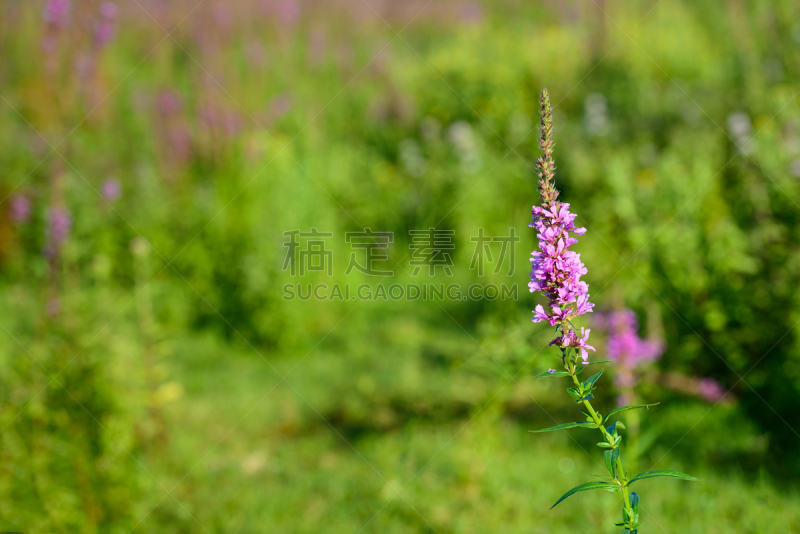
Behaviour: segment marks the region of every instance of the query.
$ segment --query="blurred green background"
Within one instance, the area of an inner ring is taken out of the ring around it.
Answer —
[[[555,105],[557,185],[589,231],[578,244],[597,311],[631,307],[640,318],[642,336],[666,339],[666,353],[642,374],[641,398],[662,404],[642,415],[638,469],[686,469],[702,482],[647,481],[640,487],[646,532],[800,532],[800,351],[797,333],[800,272],[800,5],[789,0],[535,2],[214,0],[108,2],[51,0],[0,4],[0,440],[0,529],[30,533],[245,532],[612,532],[620,514],[617,495],[585,493],[547,511],[562,492],[604,471],[590,431],[531,435],[528,430],[574,420],[577,410],[558,382],[530,378],[559,362],[547,327],[529,320],[541,297],[528,294],[531,205],[536,202],[537,94],[546,86]],[[390,284],[517,284],[516,299],[289,299],[284,286]],[[286,268],[287,231],[327,232],[332,272],[292,273]],[[354,250],[344,234],[365,229],[394,233],[379,268],[395,272],[390,278],[345,273]],[[452,277],[440,269],[413,275],[411,230],[452,230]],[[470,269],[480,228],[488,235],[522,237],[500,271]],[[695,386],[704,377],[730,392],[721,400],[704,399]],[[615,405],[610,366],[597,403],[604,412]],[[596,327],[591,340],[605,358],[605,333]]]

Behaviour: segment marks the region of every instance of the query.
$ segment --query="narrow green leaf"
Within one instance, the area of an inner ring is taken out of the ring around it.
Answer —
[[[587,401],[594,399],[594,398],[593,394],[589,394],[585,396],[584,397],[578,398],[576,402],[580,402]]]
[[[593,387],[594,383],[599,379],[603,372],[603,370],[601,370],[593,375],[587,379],[582,383],[584,390],[587,390]]]
[[[666,470],[659,470],[655,471],[651,471],[639,474],[628,482],[629,485],[636,481],[645,479],[661,477],[674,478],[688,480],[700,480],[695,477],[682,473],[676,471]]]
[[[604,363],[613,361],[614,360],[606,359],[604,360],[602,360],[590,361],[584,364],[582,364],[584,367],[592,364]]]
[[[602,448],[609,448],[609,449],[613,447],[614,446],[606,442],[601,442],[596,445]]]
[[[632,491],[629,497],[631,507],[633,514],[633,521],[636,522],[639,520],[639,500],[640,502],[639,495]]]
[[[613,414],[618,413],[629,410],[643,408],[648,408],[648,410],[650,406],[655,406],[660,403],[654,403],[650,404],[646,404],[626,406],[614,409],[605,417],[607,421]]]
[[[580,393],[574,388],[568,388],[567,391],[570,395],[576,398],[578,398],[580,397]]]
[[[612,478],[616,478],[615,466],[620,453],[620,449],[616,448],[604,451],[604,456],[606,467],[608,471]]]
[[[534,376],[534,378],[549,377],[561,377],[570,376],[569,372],[563,371],[559,371],[551,372],[547,371]]]
[[[571,422],[544,429],[528,431],[534,433],[539,433],[571,428],[577,427],[590,428],[596,428],[596,424],[585,422]]]
[[[573,488],[563,495],[551,508],[551,509],[569,497],[579,492],[595,490],[601,489],[606,490],[613,491],[619,487],[612,483],[597,481],[589,482]]]

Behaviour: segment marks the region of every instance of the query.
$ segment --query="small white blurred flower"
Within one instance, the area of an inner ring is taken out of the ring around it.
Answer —
[[[417,142],[412,139],[406,139],[401,141],[398,148],[399,156],[401,163],[408,174],[415,177],[419,177],[424,175],[427,169],[427,163]]]
[[[749,135],[751,130],[751,124],[749,116],[743,112],[734,112],[728,116],[727,121],[728,128],[731,135],[736,136],[736,137]]]
[[[478,143],[473,131],[472,127],[467,121],[457,121],[449,126],[446,136],[448,141],[453,145],[458,153],[461,163],[462,170],[468,174],[474,174],[481,168],[481,160],[478,151]]]
[[[608,107],[606,99],[601,93],[591,93],[585,97],[584,106],[585,114],[584,119],[584,123],[587,130],[591,135],[600,136],[606,136],[609,132],[609,126]]]
[[[751,133],[752,127],[750,118],[745,112],[739,111],[730,114],[727,119],[727,125],[729,133],[741,153],[745,155],[751,155],[754,149]]]

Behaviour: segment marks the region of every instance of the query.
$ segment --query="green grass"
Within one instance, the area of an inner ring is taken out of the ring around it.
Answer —
[[[497,385],[497,396],[472,400],[465,415],[443,424],[412,417],[401,425],[391,425],[391,407],[377,401],[366,408],[368,417],[354,408],[351,418],[372,417],[372,426],[338,415],[319,398],[307,399],[302,393],[320,389],[320,381],[344,381],[345,377],[332,371],[342,354],[325,351],[311,355],[300,371],[281,382],[261,359],[207,351],[198,353],[192,365],[176,371],[175,378],[186,385],[186,395],[168,406],[171,453],[145,464],[159,481],[150,481],[146,509],[165,494],[158,484],[175,491],[157,506],[142,524],[155,529],[162,517],[182,517],[189,532],[202,531],[184,515],[188,512],[210,531],[247,532],[267,527],[274,532],[615,532],[609,526],[620,514],[618,496],[600,492],[576,495],[553,510],[547,510],[568,488],[589,480],[588,473],[602,474],[601,455],[582,440],[573,441],[587,430],[543,436],[526,432],[547,422],[542,410],[531,406],[531,423],[507,415],[504,405],[524,388],[534,398],[543,396],[539,383],[521,380],[521,387]],[[699,481],[650,480],[639,484],[646,529],[651,532],[744,533],[772,530],[790,532],[800,528],[800,497],[795,490],[779,490],[761,477],[745,476],[735,464],[715,470],[692,468]],[[682,468],[677,457],[659,458],[663,450],[651,457],[661,459],[656,468]],[[366,388],[355,376],[349,376],[350,387],[357,390]],[[658,422],[658,409],[647,414]],[[281,374],[287,372],[289,364],[280,366]]]

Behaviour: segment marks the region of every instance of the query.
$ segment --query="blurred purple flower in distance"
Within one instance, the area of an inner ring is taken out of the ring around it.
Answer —
[[[49,258],[53,258],[57,255],[58,249],[63,242],[68,238],[72,227],[72,217],[67,209],[60,207],[56,207],[49,210],[48,215],[49,221],[47,241],[43,251],[44,255]]]
[[[271,120],[276,120],[282,117],[292,109],[292,99],[290,95],[285,93],[277,95],[270,100],[267,112]]]
[[[288,25],[293,25],[299,19],[300,13],[300,8],[298,0],[281,0],[278,5],[278,17],[281,22]]]
[[[107,178],[101,186],[101,191],[102,195],[106,200],[110,202],[114,202],[120,197],[121,193],[121,186],[119,181],[115,178]]]
[[[97,24],[95,28],[95,42],[98,48],[102,48],[112,40],[116,33],[116,25],[114,21],[117,14],[117,6],[112,2],[104,2],[100,7],[101,20]]]
[[[617,366],[614,380],[618,388],[624,392],[617,399],[619,406],[631,402],[631,392],[636,383],[636,371],[642,364],[658,360],[663,353],[665,348],[664,340],[641,339],[638,334],[638,323],[635,313],[629,309],[619,311],[614,311],[598,314],[595,319],[595,324],[608,331],[607,349],[608,357],[616,362]]]
[[[236,136],[240,131],[242,127],[242,119],[235,111],[222,108],[211,101],[200,109],[198,113],[199,119],[210,129],[225,135],[230,138]]]
[[[479,24],[483,19],[483,10],[480,4],[476,2],[469,2],[461,6],[459,14],[461,20],[466,23]]]
[[[725,396],[726,392],[719,382],[711,378],[702,378],[699,383],[698,392],[701,397],[708,402],[716,402],[720,400]]]
[[[102,17],[110,20],[115,19],[118,11],[117,5],[112,2],[103,2],[101,5],[99,10]]]
[[[67,21],[71,5],[69,0],[49,0],[45,6],[43,14],[43,17],[46,23],[56,26],[64,26]]]
[[[609,331],[608,343],[607,347],[609,358],[624,366],[632,369],[643,363],[658,360],[663,353],[665,348],[663,340],[648,340],[640,338],[637,333],[638,325],[635,313],[629,309],[619,311],[614,311],[598,315],[596,323]]]
[[[158,112],[167,116],[173,116],[182,110],[182,102],[179,95],[175,92],[167,89],[160,92],[158,96]]]
[[[9,216],[12,222],[19,224],[23,224],[29,221],[32,211],[32,205],[30,199],[26,196],[20,194],[13,197],[10,202]]]
[[[115,25],[108,21],[100,21],[96,27],[95,32],[95,41],[98,48],[102,48],[110,42],[115,37]]]
[[[658,360],[666,349],[666,343],[660,339],[643,339],[639,337],[636,314],[630,308],[625,310],[600,313],[595,316],[595,325],[608,331],[607,349],[608,357],[616,362],[615,384],[621,392],[616,400],[620,406],[635,402],[634,388],[637,382],[637,372],[644,364]],[[711,378],[699,378],[684,375],[680,373],[671,372],[663,374],[663,383],[669,388],[685,394],[697,396],[710,403],[720,402],[727,393],[720,383]]]
[[[690,376],[677,372],[669,372],[664,375],[663,382],[668,388],[686,395],[695,396],[710,404],[716,404],[720,403],[731,404],[735,399],[731,392],[727,391],[717,380],[709,377],[698,377]]]
[[[43,52],[47,54],[52,54],[56,51],[58,44],[58,40],[55,34],[49,33],[43,37],[41,41],[40,46]]]
[[[65,27],[69,20],[69,13],[71,5],[69,0],[48,0],[43,11],[43,19],[48,26],[41,40],[40,45],[43,52],[48,55],[55,54],[58,48],[58,38],[59,28]]]
[[[248,43],[245,47],[245,54],[249,62],[253,65],[258,67],[262,67],[266,60],[266,53],[263,44],[255,40]]]
[[[213,13],[213,20],[216,24],[218,26],[226,30],[228,30],[233,25],[235,21],[233,15],[228,6],[220,5],[219,4],[214,6],[212,13]]]
[[[52,241],[56,244],[60,244],[68,238],[72,226],[72,218],[70,212],[63,208],[55,208],[50,211],[50,229]]]

